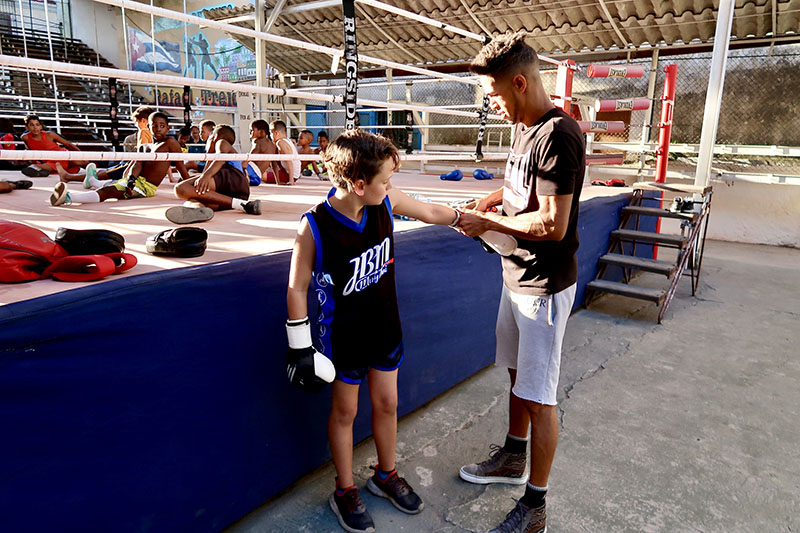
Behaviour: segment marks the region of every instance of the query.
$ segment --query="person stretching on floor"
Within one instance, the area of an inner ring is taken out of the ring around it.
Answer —
[[[261,215],[260,200],[248,201],[250,192],[249,179],[243,170],[241,161],[214,160],[208,162],[200,176],[180,183],[175,186],[175,194],[178,198],[200,203],[204,207],[178,206],[168,209],[166,215],[169,220],[177,224],[195,223],[212,219],[214,210],[237,209],[248,214]],[[214,129],[207,143],[207,153],[230,154],[238,153],[233,147],[235,140],[235,131],[228,125],[218,125]]]
[[[121,199],[128,199],[150,197],[155,195],[158,187],[168,172],[171,164],[169,160],[162,161],[131,161],[123,172],[122,178],[112,184],[103,186],[96,191],[78,192],[69,193],[66,182],[59,182],[55,187],[50,199],[51,206],[65,206],[74,203],[92,203],[101,202],[110,198]],[[144,146],[146,152],[157,152],[182,153],[178,141],[174,138],[167,135],[169,130],[168,117],[165,113],[157,111],[151,114],[149,118],[149,127],[153,137],[153,142]],[[176,165],[179,172],[185,180],[190,178],[182,162],[178,161]]]
[[[314,138],[314,134],[309,130],[301,130],[298,140],[297,149],[298,147],[298,153],[304,155],[317,153],[311,148],[310,145]],[[311,176],[312,173],[322,180],[327,179],[322,176],[322,172],[315,161],[302,161],[301,165],[305,164],[305,168],[300,172],[304,176]]]
[[[0,194],[5,193],[9,193],[15,190],[20,190],[29,189],[33,185],[32,181],[28,180],[9,180],[7,181],[0,181]]]
[[[23,134],[21,138],[29,150],[46,151],[81,151],[76,146],[59,135],[50,131],[44,131],[44,127],[37,115],[32,114],[25,116],[25,122],[28,132]],[[70,166],[66,161],[49,160],[31,164],[20,171],[25,175],[31,177],[45,177],[56,171],[59,163]],[[86,166],[87,162],[83,161],[71,160],[72,165],[70,169],[77,171],[78,167]]]
[[[107,169],[97,169],[95,163],[86,164],[86,172],[69,172],[57,161],[55,167],[61,181],[65,182],[72,181],[82,181],[86,189],[97,188],[111,184],[122,178],[125,170],[129,166],[129,162],[123,162]],[[140,150],[142,146],[153,142],[153,136],[149,129],[149,117],[156,110],[148,106],[140,106],[129,116],[137,128],[136,139],[136,151]]]

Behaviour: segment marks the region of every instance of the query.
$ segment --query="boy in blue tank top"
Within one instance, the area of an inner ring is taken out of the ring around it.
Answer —
[[[423,502],[395,468],[395,448],[397,428],[397,373],[403,358],[402,338],[395,285],[392,212],[433,224],[456,225],[461,215],[449,207],[418,201],[391,187],[390,178],[400,163],[397,149],[385,138],[361,130],[351,130],[343,133],[327,147],[324,158],[333,187],[325,200],[303,215],[293,250],[287,298],[289,317],[287,324],[291,359],[294,353],[321,357],[317,350],[333,362],[335,369],[332,406],[328,426],[329,442],[337,474],[336,489],[328,501],[344,530],[352,532],[374,531],[374,523],[361,498],[353,476],[353,423],[358,407],[358,387],[366,379],[369,385],[372,408],[372,427],[378,459],[374,474],[367,482],[368,490],[378,496],[389,499],[397,509],[414,515],[423,509]],[[320,306],[315,337],[312,341],[307,305],[307,294],[312,281]],[[292,379],[297,369],[290,362],[288,370]]]

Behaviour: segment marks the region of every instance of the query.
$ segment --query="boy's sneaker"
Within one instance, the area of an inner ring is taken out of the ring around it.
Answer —
[[[68,191],[67,184],[63,182],[59,182],[59,183],[55,185],[54,190],[50,197],[50,202],[52,206],[64,206],[71,205],[72,202]]]
[[[371,466],[375,473],[367,482],[367,487],[370,492],[375,495],[384,498],[388,498],[396,508],[408,514],[417,514],[423,510],[424,504],[421,499],[414,491],[404,478],[400,477],[395,469],[382,481],[379,476],[377,466]]]
[[[513,454],[508,452],[501,446],[492,443],[490,458],[480,463],[462,466],[458,475],[465,481],[479,484],[502,483],[520,485],[527,483],[526,466],[526,453]]]
[[[83,187],[86,189],[92,189],[92,179],[96,180],[98,179],[96,167],[96,163],[89,163],[86,167],[86,172],[85,177],[83,181]]]
[[[330,507],[336,515],[341,526],[347,531],[352,533],[373,532],[375,531],[374,523],[361,498],[357,487],[354,486],[346,490],[340,497],[335,490],[329,499]]]
[[[243,205],[245,213],[253,215],[261,215],[261,204],[260,200],[252,200],[254,201],[249,201]]]
[[[546,503],[536,508],[531,508],[526,506],[519,500],[514,509],[506,515],[505,520],[495,528],[488,533],[547,533],[546,516]]]

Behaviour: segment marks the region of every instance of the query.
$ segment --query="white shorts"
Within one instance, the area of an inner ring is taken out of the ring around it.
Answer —
[[[522,399],[546,405],[555,405],[560,368],[562,342],[576,292],[576,283],[558,293],[548,296],[531,296],[512,292],[504,284],[499,307],[496,328],[496,365],[505,368],[516,369],[516,381],[512,390],[513,394]]]

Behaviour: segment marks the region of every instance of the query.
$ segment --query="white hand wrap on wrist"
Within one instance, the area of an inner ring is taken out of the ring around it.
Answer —
[[[307,316],[302,319],[296,320],[287,320],[286,326],[289,349],[301,349],[310,347],[312,344],[310,322]]]

